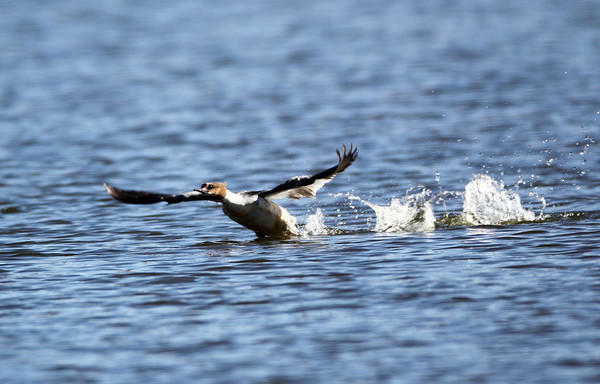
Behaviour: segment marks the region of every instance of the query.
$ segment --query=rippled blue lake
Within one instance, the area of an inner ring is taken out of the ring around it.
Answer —
[[[0,26],[0,383],[592,383],[600,381],[600,32],[600,4],[596,1],[354,1],[252,2],[176,1],[37,2],[4,1]],[[173,193],[191,190],[206,181],[226,181],[231,191],[268,189],[295,175],[311,174],[336,164],[335,149],[345,143],[359,146],[359,160],[320,191],[316,199],[277,200],[299,220],[302,236],[286,240],[256,239],[254,233],[229,220],[215,203],[196,202],[174,205],[125,205],[111,198],[102,187],[103,181],[125,188]]]

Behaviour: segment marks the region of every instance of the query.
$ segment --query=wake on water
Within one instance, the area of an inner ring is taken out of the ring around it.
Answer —
[[[445,214],[437,220],[434,213],[432,192],[426,188],[410,189],[402,199],[392,198],[390,205],[378,205],[349,194],[348,200],[361,202],[374,211],[376,217],[375,232],[422,232],[431,231],[440,226],[463,225],[495,225],[512,224],[535,221],[544,219],[545,200],[541,197],[542,207],[540,214],[523,208],[520,197],[515,191],[506,189],[503,183],[495,180],[488,175],[474,175],[470,182],[465,186],[465,191],[461,193],[447,193],[462,196],[463,202],[462,213],[453,216]],[[308,218],[302,232],[305,235],[327,235],[345,233],[345,231],[329,228],[325,224],[325,217],[320,208]]]

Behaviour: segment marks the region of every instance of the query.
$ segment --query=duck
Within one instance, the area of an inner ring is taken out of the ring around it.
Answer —
[[[295,176],[278,185],[273,188],[265,190],[233,192],[227,188],[227,182],[205,182],[198,188],[188,192],[170,194],[136,190],[121,189],[106,183],[103,184],[107,192],[118,201],[129,204],[151,204],[163,202],[174,204],[191,201],[211,201],[220,204],[225,215],[235,222],[253,231],[259,239],[264,237],[285,238],[299,236],[299,231],[296,218],[285,209],[272,201],[284,198],[296,199],[305,198],[315,198],[317,191],[352,164],[358,157],[358,148],[350,145],[349,150],[342,144],[342,152],[336,149],[338,160],[337,164],[327,169],[312,175]]]

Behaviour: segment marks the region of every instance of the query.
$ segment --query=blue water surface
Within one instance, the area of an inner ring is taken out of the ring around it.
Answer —
[[[266,0],[248,2],[176,1],[43,2],[29,0],[3,2],[0,24],[0,383],[592,383],[600,381],[600,156],[600,3],[592,0],[558,1],[320,1],[286,2]],[[231,191],[269,189],[290,177],[319,171],[336,164],[335,149],[345,143],[359,146],[359,160],[320,191],[316,199],[278,201],[304,224],[322,214],[321,230],[286,240],[259,239],[224,216],[217,205],[201,202],[172,205],[124,205],[112,199],[102,188],[103,181],[122,187],[173,193],[191,190],[206,181],[226,181]],[[462,221],[465,187],[483,174],[520,199],[523,209],[535,213],[535,220],[509,220],[490,226]],[[433,229],[381,231],[374,205],[390,212],[394,198],[408,204],[416,197],[435,214]]]

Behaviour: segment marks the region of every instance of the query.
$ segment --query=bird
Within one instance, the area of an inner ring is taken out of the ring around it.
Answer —
[[[358,149],[351,144],[348,150],[344,144],[341,152],[337,149],[338,164],[311,176],[306,175],[293,177],[271,189],[266,190],[233,192],[228,189],[226,182],[204,182],[200,188],[187,192],[173,194],[121,189],[105,183],[103,184],[108,193],[117,200],[130,204],[152,204],[162,202],[173,204],[184,202],[204,200],[211,201],[221,204],[224,214],[237,223],[253,231],[257,237],[289,238],[299,235],[297,220],[284,208],[276,204],[273,200],[282,198],[299,199],[304,197],[315,198],[317,191],[352,164],[357,159]]]

